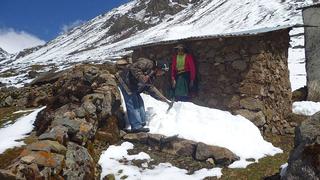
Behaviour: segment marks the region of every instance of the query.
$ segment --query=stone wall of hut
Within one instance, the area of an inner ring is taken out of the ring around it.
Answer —
[[[197,68],[197,85],[198,89],[196,94],[192,101],[199,105],[230,111],[235,114],[240,114],[249,119],[264,132],[283,133],[289,128],[285,118],[291,111],[291,88],[289,78],[288,61],[287,63],[289,40],[288,30],[286,29],[255,35],[245,36],[223,37],[206,40],[197,40],[181,42],[185,44],[188,50],[194,57]],[[173,44],[157,45],[146,47],[141,47],[134,50],[133,56],[133,60],[142,57],[159,60],[170,64],[174,53],[174,48],[178,43]],[[169,97],[170,93],[170,71],[165,76],[157,80],[156,84],[159,89]]]

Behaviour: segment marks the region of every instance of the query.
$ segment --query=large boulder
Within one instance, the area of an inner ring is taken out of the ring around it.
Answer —
[[[87,149],[74,143],[70,142],[69,142],[67,147],[68,151],[66,153],[66,165],[63,173],[65,178],[68,179],[94,179],[95,173],[95,165],[93,160]]]
[[[216,146],[210,146],[203,143],[198,143],[197,145],[197,149],[195,155],[195,159],[204,161],[212,157],[215,162],[215,164],[224,165],[226,166],[231,164],[232,163],[237,160],[239,160],[239,157],[229,150],[225,148]]]
[[[293,150],[290,154],[288,165],[286,172],[282,179],[295,180],[301,179],[316,180],[320,180],[320,112],[319,112],[302,122],[300,126],[296,128],[295,137],[295,145]]]
[[[209,159],[213,159],[215,164],[223,166],[227,166],[240,158],[226,148],[199,143],[189,140],[184,139],[177,136],[171,136],[167,137],[159,134],[139,133],[135,134],[126,134],[123,139],[131,142],[144,144],[152,148],[172,155],[181,156],[186,156],[191,157],[195,160],[200,161],[205,161]]]
[[[0,171],[0,177],[10,177],[13,175],[18,179],[99,179],[99,166],[95,160],[101,151],[92,144],[103,140],[104,135],[109,135],[110,137],[107,143],[115,143],[119,141],[120,132],[118,126],[121,120],[119,114],[122,114],[120,95],[114,76],[106,70],[105,65],[81,65],[54,75],[54,78],[48,75],[33,83],[34,87],[30,87],[30,92],[34,92],[32,88],[36,89],[46,85],[41,84],[48,82],[52,83],[50,92],[51,96],[43,98],[46,108],[38,114],[34,124],[36,133],[39,139],[30,144],[28,144],[19,156],[6,170]],[[7,98],[7,104],[13,101]],[[38,97],[36,93],[29,93],[34,96]],[[42,85],[38,87],[35,85]]]

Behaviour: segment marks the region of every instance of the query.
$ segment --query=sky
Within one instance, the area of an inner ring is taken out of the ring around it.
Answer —
[[[15,53],[23,49],[43,44],[53,39],[62,33],[69,29],[93,18],[125,3],[131,0],[0,0],[0,47],[10,53]]]

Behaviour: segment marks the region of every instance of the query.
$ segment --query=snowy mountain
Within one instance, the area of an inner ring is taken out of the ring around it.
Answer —
[[[1,48],[0,49],[0,63],[5,60],[9,58],[10,56],[10,54]]]
[[[59,36],[55,39],[49,42],[39,49],[23,56],[18,56],[14,62],[7,63],[0,73],[13,68],[24,72],[28,71],[30,66],[35,64],[39,65],[49,65],[62,69],[78,62],[102,62],[129,53],[129,52],[123,49],[133,46],[157,41],[161,41],[185,38],[202,35],[210,35],[252,30],[262,28],[275,27],[281,25],[302,24],[301,12],[295,9],[307,3],[311,3],[311,0],[303,2],[299,0],[209,0],[132,0],[132,1],[95,18]]]

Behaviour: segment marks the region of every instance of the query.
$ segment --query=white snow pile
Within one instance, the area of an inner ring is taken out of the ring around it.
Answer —
[[[228,167],[233,168],[244,168],[250,163],[245,160],[251,158],[257,160],[269,155],[272,156],[278,153],[282,153],[281,149],[275,147],[270,143],[265,141],[261,135],[259,129],[249,120],[239,115],[235,116],[226,111],[199,106],[189,102],[176,102],[171,110],[166,115],[167,104],[163,102],[155,100],[155,99],[148,95],[143,95],[143,99],[147,110],[147,115],[149,119],[148,125],[151,133],[164,134],[162,135],[170,136],[178,134],[179,137],[195,141],[227,148],[240,157],[240,160],[235,162]]]
[[[302,101],[298,102],[294,102],[292,106],[293,106],[293,113],[301,115],[310,116],[311,116],[317,112],[320,111],[320,102],[305,101]]]
[[[33,111],[33,112],[26,116],[20,118],[13,124],[9,125],[6,127],[0,129],[0,135],[1,139],[0,144],[0,154],[4,152],[7,149],[24,145],[24,141],[16,141],[25,138],[27,133],[31,132],[34,126],[33,127],[33,123],[35,120],[37,115],[41,110],[45,108],[46,107],[42,107]]]
[[[123,142],[120,146],[116,146],[112,145],[107,150],[103,152],[98,162],[102,168],[101,179],[109,174],[114,174],[117,180],[124,176],[127,176],[126,180],[127,179],[133,180],[137,179],[150,180],[178,179],[191,180],[195,180],[202,179],[209,176],[215,176],[219,177],[222,175],[221,168],[206,169],[202,169],[198,171],[191,175],[187,175],[188,171],[184,169],[180,169],[171,165],[170,163],[161,163],[151,169],[148,169],[148,163],[152,160],[148,154],[141,152],[136,155],[128,155],[128,150],[133,149],[134,145],[128,142]],[[140,168],[131,164],[131,160],[145,160],[147,161],[141,165],[145,168]],[[123,164],[123,160],[128,162],[124,163]]]

